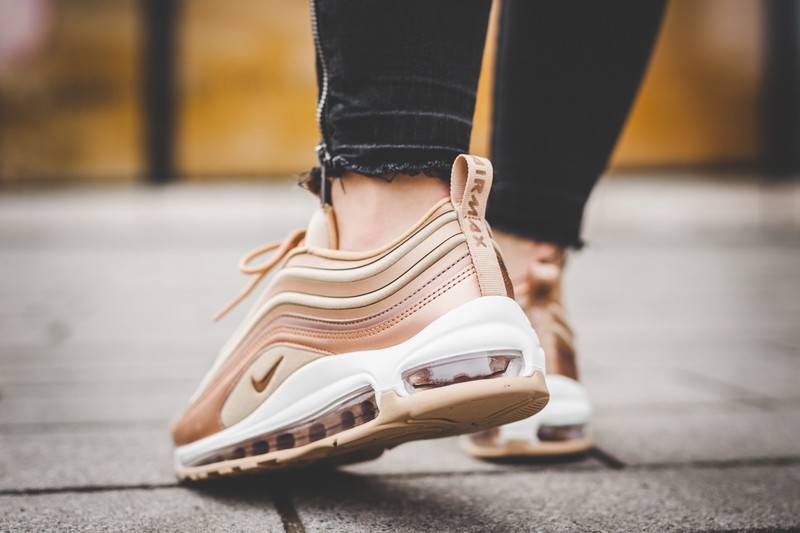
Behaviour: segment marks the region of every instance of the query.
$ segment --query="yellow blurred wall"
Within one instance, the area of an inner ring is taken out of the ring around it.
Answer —
[[[48,180],[53,181],[96,180],[131,181],[142,173],[139,86],[139,27],[136,0],[93,1],[81,0],[60,0],[51,4],[55,22],[36,62],[4,71],[0,77],[0,182]]]
[[[180,174],[191,180],[227,176],[283,175],[301,172],[313,164],[313,148],[318,138],[314,116],[316,90],[308,2],[295,0],[193,0],[182,4],[177,76],[178,110],[176,163]],[[132,180],[144,171],[141,137],[140,67],[141,23],[135,0],[60,0],[54,3],[58,20],[44,56],[0,78],[0,173],[3,181],[99,179],[106,180]],[[750,163],[758,157],[758,98],[761,55],[762,0],[672,0],[646,82],[613,158],[614,166],[687,165]],[[487,154],[491,107],[491,80],[495,30],[493,26],[484,60],[472,150]]]
[[[763,2],[751,0],[673,0],[667,9],[659,41],[653,55],[650,68],[611,163],[618,166],[746,164],[754,162],[759,156],[759,95],[762,58]]]
[[[182,38],[180,48],[178,152],[177,165],[183,175],[200,178],[226,175],[293,174],[309,168],[315,161],[313,148],[319,140],[315,119],[316,85],[313,42],[310,30],[308,2],[295,0],[244,1],[195,0],[184,3]]]

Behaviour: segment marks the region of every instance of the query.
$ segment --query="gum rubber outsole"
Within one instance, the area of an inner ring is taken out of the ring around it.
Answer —
[[[497,444],[482,446],[468,436],[464,436],[460,439],[460,445],[463,451],[472,456],[480,459],[489,460],[525,459],[565,457],[587,453],[593,447],[593,440],[590,436],[562,441],[532,443],[520,440],[513,440],[501,445]]]
[[[549,396],[542,372],[536,372],[530,377],[506,377],[460,383],[401,397],[394,391],[384,392],[380,397],[380,410],[376,418],[364,424],[300,447],[274,451],[265,454],[192,467],[176,464],[176,474],[180,480],[196,480],[282,469],[307,467],[318,463],[345,464],[378,458],[384,450],[409,441],[444,437],[474,432],[527,418],[540,411],[547,403]]]

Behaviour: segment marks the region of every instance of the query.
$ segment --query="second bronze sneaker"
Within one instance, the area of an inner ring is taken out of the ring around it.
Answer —
[[[528,265],[525,280],[516,287],[517,299],[539,335],[541,344],[546,354],[547,367],[546,380],[550,394],[550,402],[541,412],[527,419],[462,437],[461,445],[466,452],[476,457],[487,459],[502,459],[549,456],[566,456],[584,453],[592,447],[592,440],[588,432],[588,424],[593,409],[583,385],[579,382],[575,356],[574,334],[569,324],[562,301],[561,282],[565,259],[564,248],[556,248]]]

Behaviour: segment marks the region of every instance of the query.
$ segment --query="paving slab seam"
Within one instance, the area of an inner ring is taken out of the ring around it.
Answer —
[[[705,529],[695,530],[695,533],[797,533],[800,529],[800,521],[796,526],[790,527],[781,527],[777,528],[773,527],[748,527],[736,529]]]
[[[675,370],[686,377],[689,380],[691,380],[702,386],[713,386],[722,391],[726,391],[731,393],[731,401],[740,401],[745,402],[749,400],[764,400],[777,399],[758,392],[751,390],[746,387],[717,378],[696,372],[690,369],[684,368],[676,368]],[[742,398],[738,396],[744,394],[751,398]]]
[[[501,470],[486,470],[464,471],[460,470],[431,472],[392,473],[380,474],[359,474],[359,477],[367,479],[386,479],[409,480],[437,478],[492,476],[514,475],[524,473],[532,474],[543,473],[579,473],[605,471],[609,468],[604,465],[575,465],[571,466],[547,464],[536,464],[532,465],[518,464],[513,469]]]
[[[15,489],[10,489],[0,490],[0,496],[32,496],[56,494],[71,493],[86,493],[107,492],[137,490],[155,490],[177,488],[181,486],[177,481],[173,483],[118,485],[98,485],[72,486],[41,488]]]
[[[454,471],[438,472],[391,473],[383,474],[364,474],[360,477],[380,479],[418,479],[431,478],[514,475],[524,473],[536,474],[545,472],[571,474],[590,472],[596,472],[610,469],[615,470],[643,471],[701,469],[718,469],[722,470],[736,468],[782,466],[791,466],[800,464],[800,457],[777,457],[771,458],[738,459],[715,461],[698,461],[625,464],[620,462],[623,466],[612,467],[607,463],[600,465],[563,465],[543,463],[516,464],[514,469],[498,470]]]
[[[276,490],[272,492],[272,500],[276,510],[280,516],[284,529],[285,533],[305,533],[305,529],[295,505],[290,491],[280,491]]]
[[[0,436],[7,435],[27,435],[69,433],[78,432],[86,430],[108,430],[121,431],[126,430],[135,431],[143,429],[163,429],[166,434],[169,423],[167,419],[148,419],[132,421],[96,421],[62,422],[13,423],[0,423]]]
[[[645,463],[634,465],[629,465],[627,469],[639,471],[660,470],[675,469],[673,470],[690,469],[726,469],[769,466],[791,466],[800,464],[800,457],[796,456],[790,456],[786,457],[772,457],[739,459],[717,460],[692,460],[680,462],[661,462]]]
[[[612,454],[606,451],[595,444],[588,453],[589,456],[595,458],[609,468],[616,470],[622,469],[628,466],[623,462]]]
[[[739,403],[765,411],[769,411],[786,407],[794,407],[800,404],[800,397],[796,397],[792,398],[774,398],[752,399],[748,399],[734,400]]]
[[[673,462],[652,463],[611,467],[605,463],[601,466],[589,465],[577,465],[561,469],[553,468],[554,464],[518,464],[512,469],[494,470],[399,473],[373,474],[362,474],[358,476],[367,479],[387,479],[408,480],[434,478],[486,476],[498,476],[543,473],[546,466],[548,473],[556,472],[566,474],[596,472],[610,469],[632,471],[684,470],[689,469],[729,469],[753,467],[770,467],[791,466],[800,464],[800,457],[779,457],[773,458],[739,459],[734,460]],[[173,488],[188,488],[190,484],[175,482],[169,483],[69,486],[55,487],[0,490],[0,496],[30,496],[67,493],[85,493],[133,490],[155,490]],[[288,500],[286,509],[292,508],[291,500]]]
[[[655,410],[658,416],[669,415],[689,415],[696,414],[699,409],[716,409],[723,407],[732,402],[743,405],[761,407],[755,402],[777,402],[783,400],[764,398],[762,399],[738,398],[727,398],[723,401],[700,401],[682,404],[671,405],[657,402],[645,402],[627,405],[603,405],[598,407],[594,419],[599,420],[617,418],[621,416],[632,416],[637,417],[648,416],[652,417]]]

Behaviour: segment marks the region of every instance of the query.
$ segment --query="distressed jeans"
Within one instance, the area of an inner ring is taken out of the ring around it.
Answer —
[[[501,10],[494,85],[491,155],[497,176],[487,215],[492,227],[526,237],[579,248],[584,204],[605,167],[635,96],[653,46],[664,8],[664,0],[503,0]],[[311,0],[319,89],[317,113],[322,140],[318,149],[320,167],[312,171],[310,187],[318,191],[322,169],[327,177],[336,177],[348,170],[389,179],[393,173],[426,174],[447,180],[454,157],[468,151],[491,0]]]

